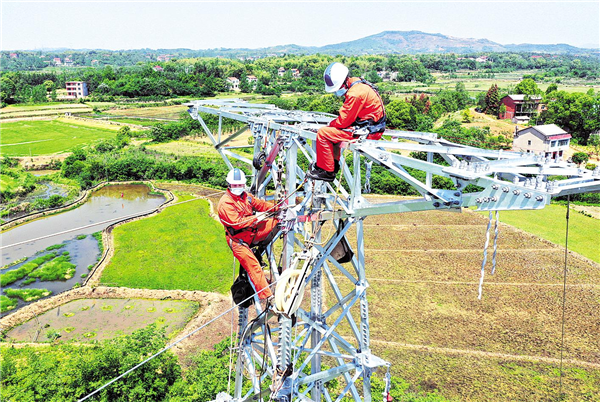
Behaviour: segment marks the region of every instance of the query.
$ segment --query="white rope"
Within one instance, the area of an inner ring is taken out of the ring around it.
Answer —
[[[231,317],[231,324],[230,343],[229,352],[230,350],[229,363],[229,370],[228,381],[227,392],[230,396],[231,374],[232,370],[233,352],[233,344],[234,322],[234,315],[232,312]],[[236,259],[234,255],[232,266],[232,284],[235,280],[235,263]],[[233,297],[231,303],[233,309],[234,302]]]
[[[203,196],[180,202],[163,206],[149,210],[139,212],[135,214],[127,215],[119,217],[112,218],[107,220],[95,223],[86,225],[71,229],[47,235],[41,236],[37,238],[27,240],[7,245],[0,246],[0,250],[3,249],[13,247],[19,245],[28,243],[72,232],[108,223],[115,221],[124,220],[136,217],[157,211],[160,211],[168,207],[179,205],[189,202],[199,200],[215,195],[222,193],[224,191],[219,191],[219,192],[205,196]]]
[[[479,292],[478,299],[481,300],[482,296],[483,285],[485,273],[485,266],[487,262],[487,251],[489,243],[491,225],[492,221],[492,212],[490,209],[489,214],[489,218],[486,233],[486,239],[484,247],[483,258],[481,269],[481,275],[479,285]]]

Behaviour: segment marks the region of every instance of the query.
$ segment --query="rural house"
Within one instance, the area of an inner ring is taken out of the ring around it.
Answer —
[[[281,67],[278,70],[278,76],[282,77],[284,76],[286,71],[285,68]]]
[[[79,81],[72,81],[70,82],[66,82],[65,84],[67,92],[67,98],[71,98],[71,99],[84,97],[88,95],[87,83]]]
[[[294,78],[300,78],[300,73],[298,69],[291,69],[293,79]]]
[[[539,113],[543,110],[543,106],[541,103],[541,96],[532,96],[520,94],[516,94],[512,95],[507,95],[501,99],[501,105],[506,106],[506,111],[499,113],[499,119],[508,119],[515,120],[514,123],[528,121],[534,113]]]
[[[164,70],[161,66],[157,65],[156,65],[152,67],[154,71],[159,72],[163,72]]]
[[[239,91],[239,85],[240,81],[238,78],[234,77],[229,77],[226,79],[229,90],[234,91]]]
[[[513,140],[513,150],[530,152],[543,155],[546,157],[554,159],[559,158],[563,158],[564,153],[569,147],[571,135],[559,127],[554,124],[543,125],[528,127],[524,129],[516,131]]]
[[[247,75],[246,78],[247,82],[250,84],[253,89],[256,88],[257,82],[258,80],[256,76],[252,75]]]

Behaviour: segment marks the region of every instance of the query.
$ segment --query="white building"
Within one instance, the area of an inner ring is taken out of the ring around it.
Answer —
[[[230,91],[239,91],[239,85],[240,81],[238,78],[234,77],[228,77],[226,80]]]
[[[516,131],[513,141],[513,150],[531,152],[544,155],[546,157],[554,159],[559,158],[563,158],[564,153],[569,147],[571,135],[559,127],[553,124],[542,125],[529,127]]]

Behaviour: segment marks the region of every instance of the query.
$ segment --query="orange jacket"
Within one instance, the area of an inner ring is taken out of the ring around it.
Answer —
[[[361,83],[357,83],[350,88],[346,93],[344,103],[339,112],[339,116],[334,120],[329,123],[329,127],[334,127],[340,129],[345,129],[354,124],[357,119],[362,121],[372,119],[376,122],[383,117],[384,111],[384,107],[379,96],[372,88],[365,84]],[[353,77],[349,79],[351,83],[361,80],[357,77]]]
[[[225,227],[228,236],[234,239],[240,240],[248,244],[252,243],[254,236],[253,229],[257,223],[257,219],[254,215],[254,211],[263,212],[269,210],[275,205],[271,202],[261,200],[244,192],[241,196],[234,195],[228,190],[220,199],[217,209],[220,221]],[[233,235],[230,231],[234,231]]]

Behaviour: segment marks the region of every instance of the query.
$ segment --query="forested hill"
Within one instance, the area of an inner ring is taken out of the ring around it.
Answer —
[[[314,46],[302,46],[294,44],[287,44],[255,49],[245,48],[219,48],[194,50],[190,49],[141,49],[112,51],[108,50],[56,49],[35,50],[39,54],[68,54],[74,52],[91,54],[92,59],[97,59],[103,62],[127,54],[137,54],[137,58],[132,63],[154,59],[160,55],[182,58],[202,57],[253,58],[270,56],[293,55],[311,55],[315,54],[352,56],[380,54],[441,54],[450,53],[463,54],[489,52],[535,52],[549,54],[578,55],[592,55],[600,57],[600,49],[584,49],[565,44],[515,44],[503,45],[486,39],[464,38],[453,37],[437,33],[427,33],[419,31],[385,31],[381,33],[350,41],[318,47]],[[9,51],[2,51],[2,64],[11,64],[10,58],[19,57],[18,53],[25,50],[14,49]],[[43,66],[44,61],[39,58],[38,63]],[[77,64],[81,65],[80,60],[72,60]]]

